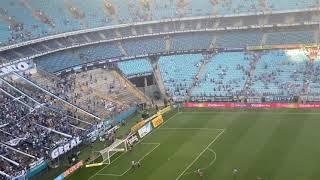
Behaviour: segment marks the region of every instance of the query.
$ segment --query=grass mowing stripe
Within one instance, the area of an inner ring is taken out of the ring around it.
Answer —
[[[214,142],[223,134],[225,130],[222,130],[209,144],[194,160],[187,166],[184,170],[176,179],[177,180],[179,180],[188,169],[198,160],[201,156]]]
[[[214,159],[209,163],[210,164],[205,167],[201,168],[198,169],[205,170],[209,168],[213,165],[217,158],[217,154],[216,153],[213,149],[209,148],[206,150],[214,154]],[[189,172],[184,173],[183,177],[185,175],[188,175],[196,172],[198,170],[194,170]]]
[[[225,129],[210,128],[161,128],[161,130],[216,130],[221,131]]]

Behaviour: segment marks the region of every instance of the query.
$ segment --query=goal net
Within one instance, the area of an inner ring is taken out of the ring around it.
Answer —
[[[103,159],[103,163],[110,164],[111,162],[111,157],[120,152],[125,152],[127,151],[127,147],[126,140],[124,140],[116,139],[110,146],[98,152],[101,154],[101,155]]]

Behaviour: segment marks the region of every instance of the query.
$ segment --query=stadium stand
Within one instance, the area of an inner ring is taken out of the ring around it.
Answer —
[[[308,90],[306,94],[308,95],[315,96],[319,96],[320,94],[320,62],[320,58],[319,57],[312,61],[308,62],[306,66],[306,74],[308,74],[307,80]]]
[[[173,97],[182,98],[187,95],[189,88],[191,87],[195,77],[197,75],[199,68],[202,63],[203,59],[202,55],[198,54],[192,54],[190,55],[183,55],[165,56],[160,58],[159,60],[159,64],[160,70],[164,84],[166,87],[166,91],[168,95]],[[185,68],[180,68],[183,67]]]
[[[221,53],[214,55],[206,65],[204,72],[197,82],[195,86],[192,90],[191,96],[195,97],[202,97],[225,96],[234,96],[240,94],[243,88],[249,72],[250,56],[242,52],[233,52],[229,53]]]
[[[267,33],[266,36],[266,40],[265,44],[275,45],[282,44],[295,44],[298,42],[300,42],[302,44],[308,44],[315,43],[315,41],[314,32],[308,31],[305,31],[301,32],[287,32],[281,33],[277,32],[273,33]]]
[[[223,15],[256,12],[267,10],[287,10],[309,8],[314,7],[316,2],[303,0],[304,1],[295,0],[288,2],[278,2],[274,0],[268,2],[264,4],[259,1],[249,1],[243,0],[229,1],[205,1],[199,2],[195,0],[189,1],[168,2],[164,1],[146,1],[104,0],[95,0],[95,3],[88,3],[78,0],[57,0],[53,2],[42,1],[21,0],[21,3],[11,0],[1,2],[1,8],[0,15],[6,20],[0,23],[1,35],[0,40],[2,46],[8,43],[15,43],[48,35],[88,28],[98,27],[116,24],[139,22],[149,20],[157,20],[178,17],[182,17],[201,16],[213,14]]]
[[[188,50],[193,49],[208,49],[211,42],[213,38],[213,34],[209,33],[202,34],[202,33],[200,34],[188,34],[188,36],[184,35],[176,35],[172,36],[172,41],[171,50],[176,51]]]
[[[130,56],[134,56],[146,54],[157,53],[163,52],[165,48],[165,42],[163,37],[154,37],[156,38],[152,38],[136,39],[130,40],[123,42],[123,46],[128,54]]]
[[[133,60],[120,62],[118,63],[118,67],[126,77],[131,78],[129,77],[134,77],[147,75],[152,73],[152,67],[150,63],[147,59],[137,59]]]
[[[0,96],[1,102],[0,106],[1,128],[0,134],[1,140],[0,155],[9,159],[9,161],[1,160],[1,171],[14,176],[19,174],[26,170],[32,162],[34,162],[44,157],[49,157],[50,150],[62,144],[70,138],[83,135],[88,127],[89,123],[82,123],[75,118],[67,114],[54,110],[43,94],[34,95],[37,99],[31,99],[29,95],[23,94],[15,88],[1,84],[0,87]],[[33,91],[32,93],[37,93]]]
[[[56,95],[94,114],[99,117],[106,117],[118,114],[126,110],[130,107],[135,106],[141,101],[136,97],[132,96],[127,86],[122,84],[110,71],[103,69],[96,69],[94,70],[77,73],[66,76],[61,79],[57,78],[54,80],[48,77],[46,78],[41,74],[38,73],[30,75],[29,78],[39,85],[45,88]]]
[[[115,45],[112,45],[101,44],[97,45],[94,45],[86,47],[84,47],[74,50],[69,50],[55,53],[44,56],[38,57],[40,58],[35,58],[35,60],[40,68],[45,70],[49,72],[55,72],[60,71],[68,67],[72,67],[80,65],[80,64],[102,60],[115,57],[121,57],[122,53],[119,48]]]
[[[262,96],[263,95],[282,95],[286,96],[291,95],[299,95],[302,91],[304,79],[305,68],[307,60],[307,56],[301,56],[297,57],[293,56],[289,56],[291,51],[273,51],[262,54],[261,58],[256,65],[255,75],[253,81],[251,88],[254,94]]]
[[[185,101],[204,97],[243,96],[261,97],[268,96],[320,96],[320,58],[311,61],[304,50],[261,50],[273,47],[263,45],[308,45],[318,43],[320,38],[318,25],[309,25],[303,29],[308,21],[318,21],[318,16],[311,12],[300,12],[289,18],[278,14],[270,15],[261,20],[256,14],[240,21],[229,16],[247,13],[263,13],[279,10],[292,10],[319,7],[319,2],[311,0],[269,1],[253,0],[209,0],[205,1],[193,0],[94,0],[90,3],[82,0],[2,0],[0,4],[0,47],[55,34],[105,26],[110,26],[105,29],[94,32],[61,37],[0,52],[0,65],[29,57],[36,65],[32,72],[15,72],[15,64],[7,69],[8,73],[0,77],[0,179],[4,179],[2,172],[11,176],[25,175],[25,171],[40,160],[51,160],[50,153],[54,149],[77,137],[86,138],[98,125],[97,119],[104,119],[119,123],[136,111],[140,104],[152,103],[129,79],[133,77],[150,75],[155,71],[156,81],[164,82],[156,87],[173,101]],[[209,15],[211,19],[174,21],[171,19]],[[299,27],[283,27],[276,24],[299,22]],[[268,28],[256,29],[256,25],[267,25],[272,25]],[[181,53],[193,53],[199,49],[204,54],[178,54]],[[227,15],[221,19],[211,15]],[[138,22],[154,21],[147,25]],[[244,50],[249,46],[257,51]],[[147,55],[152,55],[152,66]],[[245,30],[242,25],[255,30]],[[32,57],[37,51],[39,57]],[[165,56],[154,55],[162,52]],[[110,29],[112,25],[121,25]],[[156,24],[154,20],[162,20]],[[81,64],[87,67],[80,68]],[[99,63],[99,68],[94,66]]]
[[[236,32],[224,33],[217,36],[216,42],[216,46],[219,47],[239,47],[256,46],[261,44],[263,34],[260,32],[253,32],[247,31],[245,32]]]

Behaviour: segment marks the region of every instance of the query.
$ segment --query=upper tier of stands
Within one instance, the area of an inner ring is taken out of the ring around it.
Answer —
[[[311,31],[280,32],[268,33],[263,34],[262,32],[254,31],[245,32],[241,31],[239,32],[213,33],[193,33],[179,34],[168,36],[161,36],[139,39],[135,39],[114,43],[105,43],[86,46],[69,50],[62,51],[39,57],[34,59],[37,62],[38,66],[47,71],[54,72],[60,71],[64,69],[87,63],[108,59],[117,58],[127,56],[133,57],[131,56],[147,55],[172,51],[180,51],[198,49],[209,49],[213,47],[230,48],[235,48],[239,47],[243,48],[249,46],[258,46],[262,44],[278,45],[279,44],[300,44],[317,43],[317,32]],[[13,56],[18,56],[14,53],[9,53],[2,55],[5,58],[9,58]],[[51,43],[46,46],[59,46],[55,43]],[[263,38],[265,42],[263,43]]]
[[[251,1],[245,0],[226,0],[222,1],[214,0],[178,0],[176,1],[170,0],[91,0],[90,2],[81,0],[56,0],[52,1],[42,0],[4,0],[0,2],[0,36],[0,46],[8,43],[15,43],[27,40],[54,34],[76,30],[117,24],[139,22],[149,20],[158,20],[168,18],[185,17],[209,15],[216,14],[220,15],[235,14],[268,10],[289,10],[316,7],[318,1],[308,0],[293,0],[287,1],[265,0],[255,0]]]
[[[119,68],[126,77],[130,77],[137,76],[146,75],[152,73],[152,66],[148,60],[146,59],[137,59],[135,60],[119,62],[118,65]]]
[[[38,57],[40,58],[35,59],[39,67],[40,67],[49,72],[54,72],[63,70],[63,69],[75,66],[82,64],[96,61],[115,57],[121,57],[122,53],[118,46],[114,44],[107,44],[109,45],[103,44],[98,45],[87,46],[73,50],[67,50],[58,52],[44,56]]]

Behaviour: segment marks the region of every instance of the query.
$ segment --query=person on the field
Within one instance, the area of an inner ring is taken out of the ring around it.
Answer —
[[[235,180],[236,180],[239,172],[239,170],[235,168],[235,170],[234,168],[232,172],[233,178]]]
[[[135,168],[135,164],[136,165],[135,161],[132,161],[131,163],[131,167],[134,171]]]
[[[197,173],[201,180],[203,180],[203,175],[204,175],[202,171],[201,170],[200,168],[199,170],[198,168]]]
[[[136,162],[135,166],[139,168],[141,167],[140,161]]]

